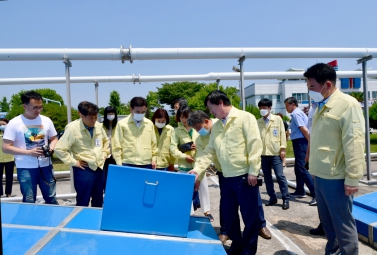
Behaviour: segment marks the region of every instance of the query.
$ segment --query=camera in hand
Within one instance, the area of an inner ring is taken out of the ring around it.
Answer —
[[[44,156],[46,157],[50,157],[52,156],[52,152],[50,152],[50,148],[49,145],[45,145],[41,146],[41,148],[43,151]]]

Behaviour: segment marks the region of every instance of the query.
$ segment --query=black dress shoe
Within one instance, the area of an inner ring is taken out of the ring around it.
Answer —
[[[289,209],[289,200],[284,200],[283,202],[282,209],[285,210]]]
[[[320,223],[318,227],[316,228],[310,229],[309,232],[311,235],[319,236],[323,236],[325,235],[324,230],[321,223]]]
[[[272,201],[271,199],[267,202],[269,203],[264,204],[267,206],[271,206],[277,203],[277,199],[273,199]]]

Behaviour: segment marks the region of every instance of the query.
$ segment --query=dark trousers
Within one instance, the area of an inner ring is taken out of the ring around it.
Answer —
[[[106,159],[104,164],[103,171],[103,189],[105,192],[107,179],[108,172],[108,168],[110,164],[116,165],[116,163],[113,157],[111,155],[111,157]]]
[[[315,196],[314,184],[313,179],[311,175],[307,169],[305,167],[306,161],[305,163],[306,152],[308,145],[308,141],[304,138],[300,138],[292,140],[293,149],[295,158],[295,162],[294,169],[296,177],[296,185],[297,183],[296,192],[297,194],[302,195],[306,193],[304,187],[305,183],[310,192],[312,197],[314,198]]]
[[[282,199],[285,200],[289,200],[289,194],[287,180],[283,172],[283,168],[282,161],[280,157],[281,156],[261,156],[261,164],[264,176],[264,179],[268,195],[272,200],[277,199],[274,188],[274,184],[272,176],[272,169],[274,169],[277,181],[279,185],[280,191],[282,195]]]
[[[220,234],[224,235],[228,235],[226,231],[225,224],[225,215],[224,211],[225,209],[223,206],[222,196],[223,197],[221,194],[222,192],[222,184],[225,177],[223,176],[222,172],[218,171],[217,172],[219,182],[220,194],[220,202],[219,211],[220,229]],[[238,220],[239,222],[239,217]]]
[[[87,166],[84,170],[76,167],[72,167],[74,174],[74,185],[77,193],[76,200],[76,206],[89,206],[90,199],[91,197],[91,207],[103,207],[103,169],[97,168],[95,172],[88,167]]]
[[[1,175],[3,174],[3,169],[5,168],[6,183],[5,186],[5,194],[9,195],[12,193],[13,177],[14,165],[15,165],[14,161],[10,161],[12,162],[2,162],[0,163]],[[4,195],[3,190],[3,188],[2,187],[0,195]],[[1,177],[2,179],[2,176]]]
[[[352,210],[353,196],[345,196],[344,179],[337,179],[329,180],[317,177],[315,177],[315,188],[317,192],[316,198],[321,222],[327,239],[327,243],[325,249],[325,255],[335,254],[336,251],[340,250],[340,254],[345,255],[351,255],[358,254],[358,237],[355,220],[352,214]]]
[[[127,164],[124,163],[121,165],[126,166],[137,167],[139,168],[152,169],[152,165],[151,164],[145,165],[141,165]]]
[[[251,186],[244,182],[245,175],[241,176],[224,178],[221,187],[221,199],[223,211],[225,215],[224,219],[225,223],[225,227],[229,237],[232,240],[231,251],[236,254],[257,254],[258,233],[260,228],[260,221],[259,208],[261,205],[261,200],[258,186]],[[238,214],[238,210],[239,208],[245,225],[243,235],[241,235],[240,222]]]

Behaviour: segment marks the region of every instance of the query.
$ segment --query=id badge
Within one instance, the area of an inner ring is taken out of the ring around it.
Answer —
[[[273,130],[273,135],[276,136],[278,136],[278,130],[276,129]]]
[[[101,144],[99,139],[95,139],[95,145],[96,147],[100,147],[101,145]]]

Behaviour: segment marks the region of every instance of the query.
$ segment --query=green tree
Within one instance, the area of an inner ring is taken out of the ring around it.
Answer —
[[[163,108],[163,104],[162,106],[159,102],[159,97],[157,92],[149,91],[148,95],[147,95],[146,99],[148,106],[148,110],[152,111],[153,113],[156,109],[160,108]]]
[[[363,102],[364,100],[364,93],[362,92],[351,92],[349,95],[353,97],[359,102]]]
[[[10,105],[7,101],[7,97],[6,99],[5,95],[0,103],[0,108],[2,112],[8,112],[10,109]]]
[[[50,99],[55,101],[59,101],[63,106],[64,104],[64,102],[62,97],[58,94],[57,94],[55,90],[46,88],[48,89],[38,89],[32,90],[38,93],[44,98]],[[28,91],[29,90],[21,90],[19,93],[12,95],[10,102],[13,108],[14,105],[20,105],[22,104],[21,99],[21,95]],[[55,103],[51,102],[49,103],[53,104]]]
[[[118,115],[127,115],[130,113],[129,102],[126,104],[121,103],[120,94],[116,91],[115,90],[110,93],[110,98],[109,105],[115,108],[117,112]]]
[[[260,111],[258,107],[253,105],[248,105],[245,107],[245,111],[246,111],[254,115],[256,119],[258,119],[262,117],[260,113]]]
[[[377,127],[377,103],[374,103],[369,109],[369,121],[370,127],[374,128],[375,130]]]
[[[205,83],[191,82],[186,81],[184,82],[164,83],[161,88],[157,88],[158,100],[160,104],[165,104],[169,105],[172,109],[174,105],[174,101],[178,98],[183,98],[181,97],[188,99],[192,97],[206,85]]]

